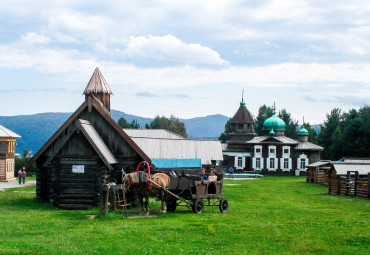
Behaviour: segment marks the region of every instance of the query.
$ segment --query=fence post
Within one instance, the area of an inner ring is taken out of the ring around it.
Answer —
[[[370,175],[368,172],[367,178],[368,176],[367,180],[367,184],[368,190],[367,189],[368,194],[367,192],[368,198],[370,198]]]
[[[341,184],[340,175],[337,175],[337,195],[340,195],[341,191]]]
[[[355,173],[355,177],[354,192],[354,197],[356,197],[357,193],[357,183],[359,175],[358,171],[357,170]]]

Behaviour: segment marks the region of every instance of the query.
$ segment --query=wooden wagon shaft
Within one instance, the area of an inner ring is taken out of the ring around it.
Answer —
[[[149,179],[147,179],[145,180],[153,184],[162,189],[167,193],[182,201],[183,202],[184,202],[192,206],[193,204],[193,203],[188,201],[183,198],[182,198],[171,192],[165,188],[164,188],[158,184]]]

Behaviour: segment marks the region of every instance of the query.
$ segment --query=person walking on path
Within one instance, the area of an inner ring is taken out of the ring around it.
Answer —
[[[22,172],[21,168],[18,172],[19,186],[21,183],[23,175],[22,177]]]
[[[22,172],[23,184],[25,184],[26,172],[25,168],[24,166]]]

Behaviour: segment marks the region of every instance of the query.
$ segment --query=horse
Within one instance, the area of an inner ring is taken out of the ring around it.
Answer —
[[[162,187],[160,189],[158,186],[147,181],[148,174],[141,172],[136,172],[134,173],[129,173],[124,176],[124,187],[128,190],[132,187],[137,187],[138,189],[139,200],[141,205],[141,211],[140,215],[149,215],[149,207],[148,209],[149,196],[157,196],[161,201],[161,213],[166,213],[166,209],[167,193],[163,192],[163,188],[169,188],[170,180],[169,176],[163,173],[158,173],[151,175],[150,180]],[[143,201],[145,197],[145,202]]]

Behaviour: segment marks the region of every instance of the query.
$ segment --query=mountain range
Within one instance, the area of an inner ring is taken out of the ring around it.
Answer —
[[[23,149],[36,153],[43,145],[61,126],[73,113],[60,113],[50,112],[48,113],[41,113],[30,115],[4,116],[0,116],[0,125],[5,127],[20,135],[21,139],[17,139],[16,153],[20,153],[23,157]],[[225,124],[229,118],[223,115],[218,114],[203,117],[199,117],[188,119],[179,119],[185,123],[189,139],[217,139],[220,134],[224,131]],[[146,118],[129,114],[115,110],[111,110],[111,116],[116,121],[123,116],[128,122],[130,122],[135,119],[142,128],[153,120],[152,118]]]

